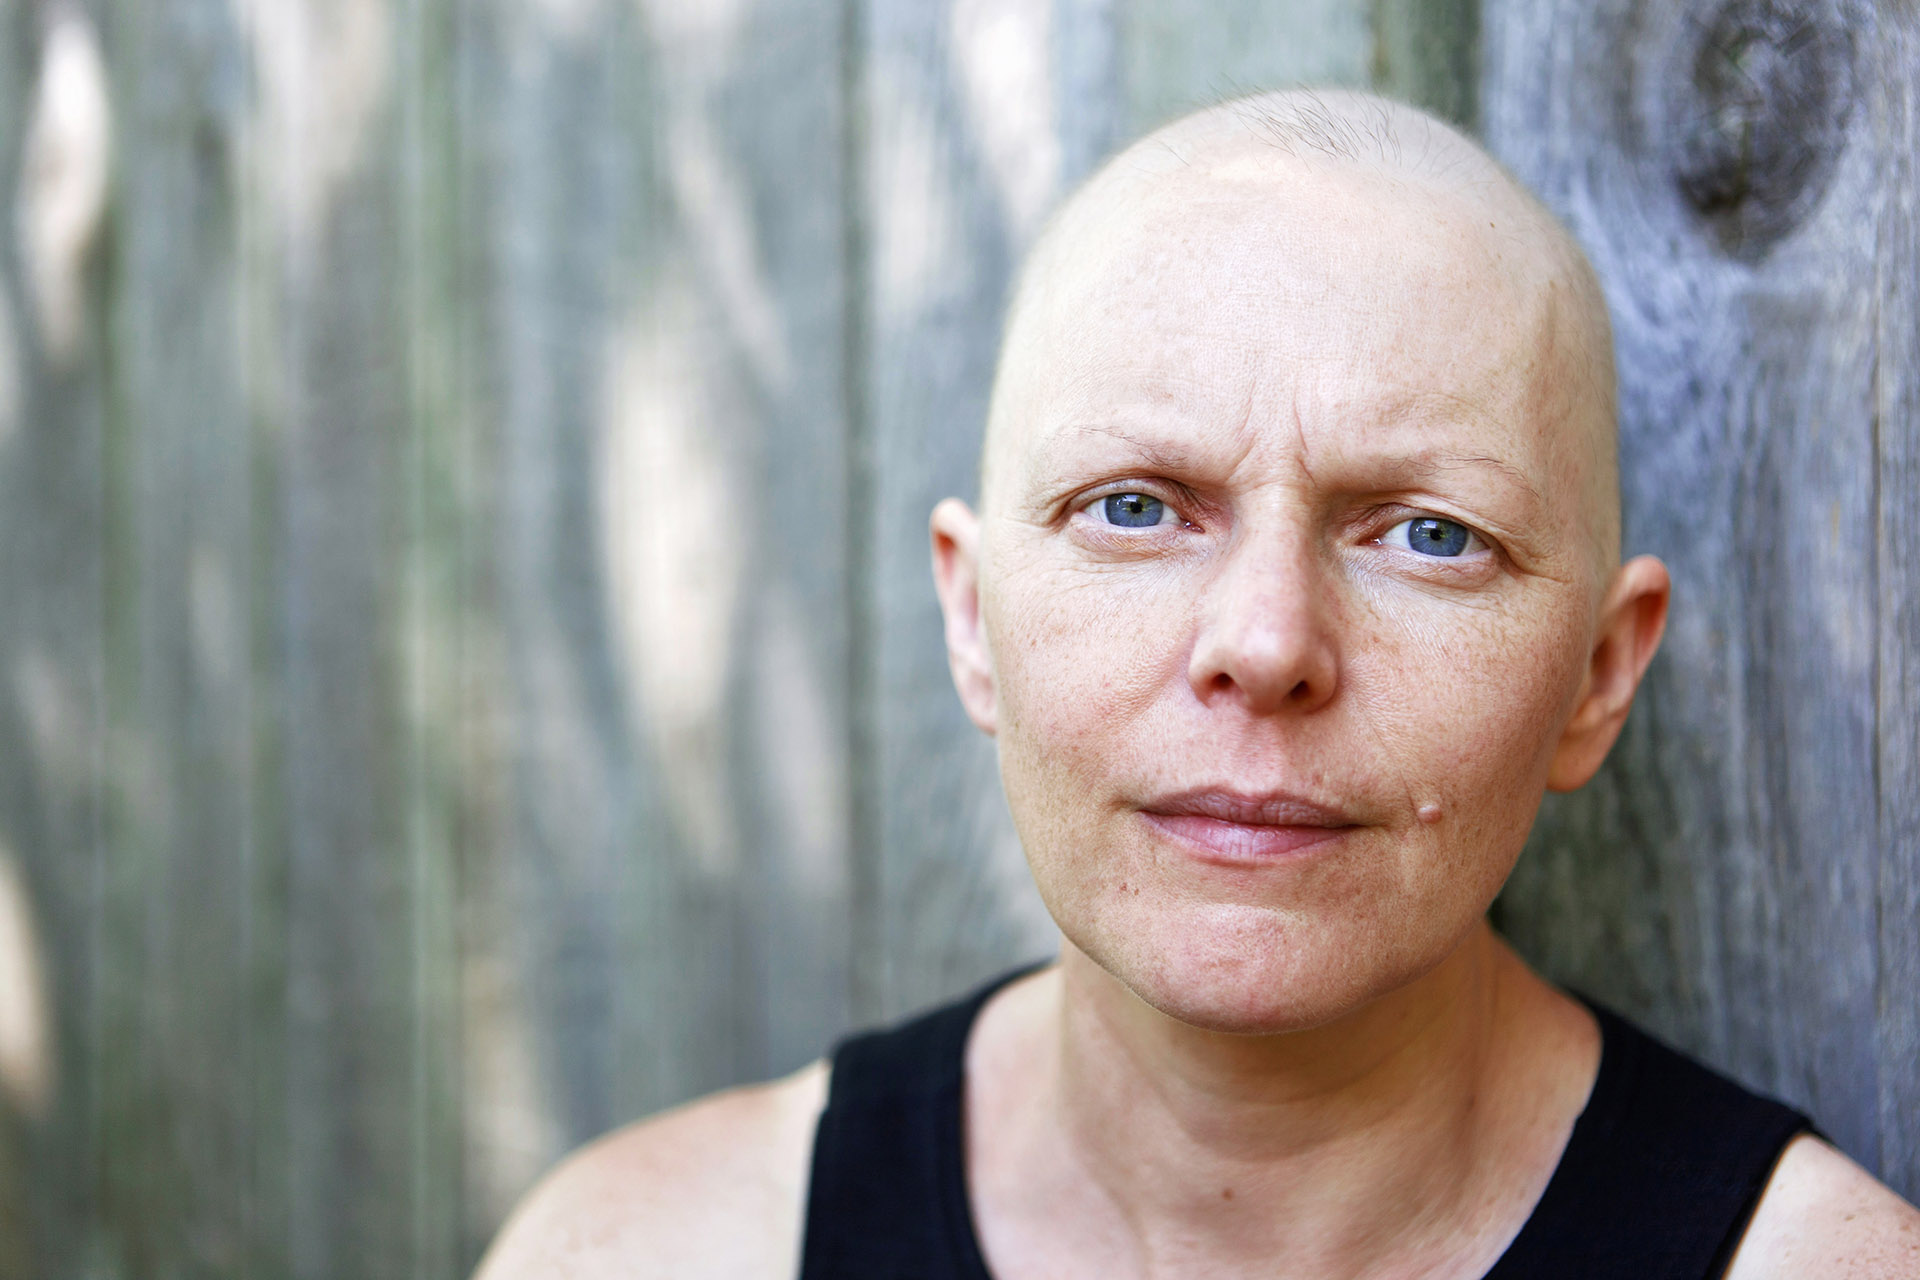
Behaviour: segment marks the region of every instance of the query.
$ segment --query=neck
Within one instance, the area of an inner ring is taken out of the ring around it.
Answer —
[[[1029,1133],[1050,1149],[1020,1156],[1028,1171],[1051,1170],[1054,1195],[1079,1196],[1085,1216],[1107,1221],[1106,1239],[1129,1242],[1111,1264],[1136,1275],[1235,1274],[1282,1256],[1302,1275],[1441,1274],[1452,1257],[1472,1276],[1491,1262],[1538,1195],[1590,1082],[1592,1055],[1563,1052],[1582,1033],[1562,1020],[1555,1038],[1551,1005],[1563,1006],[1483,925],[1433,972],[1329,1025],[1278,1036],[1232,1035],[1190,1027],[1146,1005],[1071,945],[1066,945],[1051,1010],[1034,1009],[1046,1070],[1028,1074]]]

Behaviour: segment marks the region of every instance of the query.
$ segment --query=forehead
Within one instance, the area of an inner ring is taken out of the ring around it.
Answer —
[[[1271,446],[1482,454],[1529,473],[1543,487],[1561,467],[1556,432],[1565,380],[1554,376],[1564,340],[1554,273],[1536,237],[1510,202],[1485,200],[1397,175],[1229,159],[1204,171],[1113,194],[1062,227],[1010,337],[1005,414],[1011,463],[1041,468],[1058,452],[1088,447],[1088,426],[1120,428],[1123,437],[1164,449],[1225,445],[1249,451]]]

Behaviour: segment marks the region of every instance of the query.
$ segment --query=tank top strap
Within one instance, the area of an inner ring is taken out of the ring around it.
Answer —
[[[1714,1280],[1723,1274],[1786,1144],[1813,1126],[1803,1113],[1751,1092],[1661,1043],[1604,1007],[1582,997],[1601,1025],[1602,1061],[1592,1092],[1539,1204],[1485,1280]]]
[[[855,1036],[843,1042],[833,1053],[828,1099],[816,1132],[802,1248],[801,1280],[991,1280],[978,1246],[965,1183],[964,1119],[964,1057],[968,1034],[982,1006],[1001,988],[1043,966],[1043,961],[1002,976],[959,1001],[891,1030]]]

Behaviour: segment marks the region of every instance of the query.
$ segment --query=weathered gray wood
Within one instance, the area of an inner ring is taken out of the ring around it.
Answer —
[[[1060,149],[1053,122],[1045,7],[978,3],[959,13],[951,5],[874,0],[862,6],[859,110],[866,132],[858,209],[864,231],[862,393],[867,499],[862,534],[863,634],[861,771],[870,788],[860,867],[859,1013],[863,1019],[895,1016],[1048,946],[1044,912],[1020,885],[1023,863],[999,794],[992,750],[968,725],[951,690],[928,568],[926,522],[933,503],[950,492],[970,495],[995,347],[995,318],[1022,239],[1057,193]],[[1032,61],[994,64],[989,40],[997,18],[1008,43],[1029,50]]]
[[[0,1275],[463,1275],[514,1199],[565,1148],[641,1112],[810,1059],[848,1025],[907,1012],[1054,944],[1006,816],[992,756],[951,693],[927,569],[925,516],[941,495],[969,495],[1005,288],[1020,254],[1059,195],[1131,134],[1216,95],[1283,83],[1365,81],[1468,121],[1482,51],[1488,137],[1594,247],[1621,330],[1629,543],[1668,556],[1682,590],[1671,641],[1616,759],[1588,792],[1550,806],[1501,912],[1528,953],[1754,1082],[1808,1103],[1840,1141],[1913,1195],[1920,1183],[1920,559],[1904,522],[1920,498],[1916,405],[1914,16],[1808,0],[1809,42],[1754,4],[1486,1],[1318,0],[1311,6],[1147,0],[870,0],[826,19],[812,2],[350,0],[346,5],[100,2],[119,160],[72,355],[48,354],[10,223],[0,246],[0,847],[24,885],[53,1011],[54,1085],[40,1104],[0,1079]],[[0,21],[0,208],[16,208],[21,142],[51,2]],[[1762,38],[1740,62],[1760,95],[1696,46],[1737,44],[1744,18]]]
[[[1068,177],[1052,68],[1056,49],[1092,50],[1095,66],[1080,66],[1075,80],[1098,92],[1116,80],[1099,62],[1099,36],[1060,28],[1069,22],[1098,31],[1111,17],[1093,6],[1036,6],[984,0],[957,4],[872,0],[863,6],[859,109],[866,131],[858,209],[864,234],[862,439],[869,493],[864,524],[860,769],[867,786],[860,890],[859,1011],[864,1020],[900,1014],[1053,947],[1050,923],[1031,888],[1000,790],[993,751],[965,719],[951,688],[928,566],[927,518],[941,496],[972,494],[1005,287],[1018,257]],[[1081,107],[1083,128],[1109,112]]]
[[[1225,96],[1297,85],[1366,85],[1369,81],[1374,45],[1366,0],[1300,0],[1286,4],[1243,3],[1211,4],[1189,0],[1118,0],[1128,138]]]
[[[25,891],[53,1016],[32,1034],[52,1069],[46,1093],[31,1102],[9,1090],[0,1103],[6,1134],[22,1137],[24,1203],[9,1211],[25,1232],[4,1249],[4,1263],[15,1275],[74,1274],[103,1247],[97,1233],[103,1141],[94,1066],[102,1052],[99,888],[105,864],[106,638],[105,342],[95,275],[69,356],[51,359],[47,319],[34,305],[17,219],[28,181],[23,144],[55,14],[21,6],[0,23],[0,198],[7,213],[0,245],[0,307],[8,331],[0,336],[0,544],[0,783],[0,841]],[[89,32],[99,23],[81,13]]]
[[[1373,0],[1370,13],[1373,42],[1370,70],[1372,88],[1384,94],[1419,106],[1471,130],[1477,126],[1480,30],[1480,0]]]
[[[473,679],[472,547],[479,533],[471,499],[473,426],[461,385],[463,198],[456,52],[462,8],[445,0],[410,0],[395,9],[395,142],[399,153],[401,317],[408,340],[408,426],[401,465],[399,579],[395,611],[405,724],[403,843],[410,908],[412,1018],[405,1122],[409,1152],[407,1202],[411,1231],[403,1270],[414,1277],[459,1277],[471,1271],[479,1233],[469,1205],[461,1087],[465,1059],[459,998],[463,959],[461,896],[468,843],[483,847],[494,832],[475,832],[469,796],[489,796],[496,778],[466,751],[473,715],[465,695]]]
[[[1623,480],[1628,550],[1660,553],[1674,570],[1676,595],[1670,634],[1620,746],[1595,785],[1550,805],[1501,905],[1505,927],[1550,972],[1612,1000],[1742,1077],[1806,1105],[1838,1142],[1871,1167],[1882,1163],[1877,992],[1882,823],[1901,821],[1876,790],[1881,769],[1906,767],[1877,735],[1876,672],[1900,634],[1877,623],[1885,579],[1877,576],[1876,445],[1910,424],[1880,416],[1875,370],[1912,362],[1910,347],[1881,348],[1882,334],[1907,332],[1912,292],[1891,293],[1875,240],[1889,166],[1873,125],[1895,83],[1911,76],[1875,59],[1873,13],[1850,4],[1520,3],[1489,0],[1481,106],[1488,141],[1576,230],[1609,288],[1621,364]]]
[[[650,66],[630,11],[501,5],[478,7],[463,53],[474,94],[464,102],[471,143],[468,306],[478,312],[467,355],[489,511],[484,570],[497,598],[502,696],[495,735],[507,779],[500,839],[468,850],[469,983],[483,964],[495,976],[488,1004],[469,1008],[471,1145],[479,1188],[499,1213],[557,1149],[617,1121],[622,1026],[617,981],[632,959],[621,924],[647,908],[621,864],[628,848],[670,858],[671,847],[642,842],[632,779],[645,778],[634,755],[608,620],[602,544],[595,526],[595,428],[606,386],[601,362],[617,319],[616,291],[634,270],[621,233],[644,216],[647,116],[633,97],[647,91]],[[610,130],[635,139],[630,153],[605,146]],[[634,89],[622,94],[615,66],[622,61]]]
[[[1878,583],[1877,718],[1879,968],[1877,974],[1880,1173],[1910,1199],[1920,1200],[1920,541],[1915,537],[1913,513],[1920,510],[1920,333],[1920,168],[1914,161],[1920,142],[1920,21],[1910,8],[1884,7],[1868,64],[1878,89],[1870,117],[1880,173],[1877,215],[1877,316],[1875,558]]]
[[[803,3],[762,4],[736,22],[675,6],[497,7],[468,39],[472,149],[471,291],[481,299],[468,393],[485,438],[505,703],[496,732],[505,775],[499,846],[476,852],[466,890],[480,929],[469,957],[472,1174],[488,1226],[565,1149],[625,1119],[725,1084],[788,1070],[818,1055],[848,1021],[848,544],[846,540],[844,158],[839,30]]]
[[[243,37],[221,5],[185,4],[164,9],[120,4],[107,15],[120,207],[138,215],[116,219],[106,315],[111,344],[105,474],[108,855],[95,899],[101,1055],[93,1064],[104,1251],[117,1267],[146,1274],[183,1266],[221,1272],[285,1267],[278,1242],[258,1231],[285,1209],[261,1205],[256,1162],[279,1128],[278,1081],[256,1073],[276,1060],[277,1025],[259,1018],[255,943],[262,889],[253,833],[252,432],[242,352]]]
[[[268,656],[280,719],[274,781],[285,853],[268,863],[285,897],[277,933],[285,964],[286,1246],[291,1274],[399,1276],[447,1266],[452,1207],[439,1190],[455,1170],[432,1166],[450,1145],[433,1127],[445,1118],[435,1064],[451,1058],[421,1006],[450,941],[425,899],[434,851],[419,827],[421,764],[432,738],[416,718],[419,690],[408,650],[417,615],[423,529],[411,518],[431,407],[415,379],[415,244],[403,81],[418,69],[406,57],[418,11],[368,2],[333,12],[294,4],[254,9],[249,32],[259,116],[251,174],[264,243],[249,266],[260,273],[269,362],[253,392],[277,452],[273,481],[261,493],[273,515],[258,535],[276,544],[277,581],[262,604],[274,619]]]

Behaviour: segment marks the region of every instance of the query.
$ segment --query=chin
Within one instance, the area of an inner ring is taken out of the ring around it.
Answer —
[[[1339,1021],[1377,998],[1417,979],[1445,956],[1446,946],[1408,948],[1406,938],[1350,920],[1334,925],[1309,915],[1241,904],[1208,903],[1154,913],[1154,919],[1118,920],[1084,938],[1062,925],[1068,940],[1140,999],[1164,1015],[1199,1029],[1235,1035],[1263,1035],[1302,1031]]]

